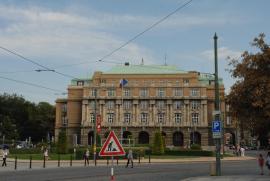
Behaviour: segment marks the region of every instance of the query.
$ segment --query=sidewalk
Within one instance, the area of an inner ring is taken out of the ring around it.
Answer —
[[[149,163],[149,161],[148,157],[144,158],[141,158],[140,163],[138,159],[134,159],[134,164],[144,164],[171,163],[178,163],[199,162],[213,162],[215,161],[215,157],[196,157],[192,158],[166,159],[159,159],[151,158],[151,163]],[[29,160],[22,160],[18,159],[17,162],[17,169],[15,170],[30,170],[30,162]],[[7,161],[7,167],[0,167],[0,172],[7,171],[14,171],[15,169],[15,160],[10,158]],[[233,161],[250,160],[254,160],[257,158],[245,156],[247,157],[226,157],[221,160],[223,161]],[[32,160],[31,166],[32,168],[31,169],[44,169],[43,166],[43,160]],[[45,169],[48,168],[58,168],[58,161],[56,160],[49,160],[45,162]],[[72,160],[72,167],[84,167],[84,160]],[[106,166],[107,164],[111,165],[111,161],[110,158],[107,162],[107,160],[97,160],[97,166]],[[60,167],[70,167],[70,160],[61,160],[60,163]],[[126,160],[120,159],[122,160],[118,160],[118,165],[124,165],[126,164]],[[93,160],[89,160],[89,166],[95,166],[94,162]],[[117,165],[117,160],[115,159],[113,164]]]
[[[232,176],[216,176],[200,177],[194,177],[182,180],[183,181],[268,181],[270,180],[270,176],[268,175],[239,175],[235,176],[236,175]]]

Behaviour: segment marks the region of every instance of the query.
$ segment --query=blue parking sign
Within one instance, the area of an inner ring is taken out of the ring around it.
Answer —
[[[221,131],[221,121],[216,120],[212,122],[212,132],[215,133],[220,133]]]

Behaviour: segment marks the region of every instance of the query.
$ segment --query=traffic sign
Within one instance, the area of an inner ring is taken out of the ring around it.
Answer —
[[[114,131],[111,131],[108,136],[105,142],[102,147],[100,153],[99,151],[99,156],[121,156],[125,155],[125,152],[123,148],[115,134]]]
[[[212,122],[212,132],[213,138],[221,138],[221,121],[217,120],[216,120]]]

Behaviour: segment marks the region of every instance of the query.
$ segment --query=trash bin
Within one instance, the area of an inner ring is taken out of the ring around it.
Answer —
[[[210,162],[210,176],[216,176],[216,162]]]

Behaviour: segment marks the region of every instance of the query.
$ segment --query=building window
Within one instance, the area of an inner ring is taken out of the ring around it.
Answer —
[[[114,109],[114,101],[108,101],[107,104],[107,109]]]
[[[62,107],[62,113],[66,113],[67,111],[67,104],[63,104]]]
[[[62,119],[62,124],[63,126],[67,126],[68,125],[68,121],[67,116],[63,116]]]
[[[148,97],[148,89],[147,88],[144,88],[140,89],[140,97]]]
[[[148,102],[146,101],[141,101],[140,104],[140,108],[144,110],[147,110],[148,108]]]
[[[107,116],[107,122],[109,123],[113,123],[114,119],[114,113],[108,113]]]
[[[84,84],[84,82],[82,81],[77,81],[77,86],[83,86]]]
[[[175,122],[176,124],[180,124],[181,123],[182,115],[181,113],[175,113]]]
[[[191,102],[191,108],[192,110],[196,110],[200,108],[200,101],[194,100],[192,101]]]
[[[186,86],[190,85],[189,84],[189,79],[183,79],[183,84]]]
[[[174,104],[174,109],[176,110],[180,110],[181,109],[183,104],[182,101],[175,101]]]
[[[123,109],[127,110],[130,109],[131,109],[131,101],[124,101],[123,104]]]
[[[165,113],[158,113],[158,123],[163,124],[165,123]]]
[[[231,117],[229,116],[228,115],[226,121],[227,125],[231,125],[232,121],[231,123]]]
[[[177,79],[175,82],[175,86],[180,86],[180,83]]]
[[[124,113],[124,123],[129,124],[130,124],[131,120],[131,114],[129,113]]]
[[[146,113],[141,113],[141,122],[142,124],[146,124],[148,121],[148,114]]]
[[[157,91],[157,97],[165,97],[165,92],[164,88],[158,88]]]
[[[90,113],[90,123],[94,123],[94,119],[95,119],[94,113]]]
[[[131,95],[131,93],[130,89],[126,88],[124,90],[124,97],[130,97]]]
[[[92,89],[91,92],[91,96],[94,97],[95,97],[95,93],[97,97],[98,96],[97,92],[98,93],[96,89]]]
[[[199,93],[199,89],[195,88],[197,89],[191,89],[190,93],[190,97],[191,96],[195,97],[201,95]]]
[[[107,92],[108,97],[114,97],[115,95],[115,89],[108,89]]]
[[[160,109],[158,110],[163,109],[165,108],[165,102],[163,101],[157,101],[157,109]]]
[[[197,113],[192,113],[192,123],[194,124],[198,124],[199,122],[199,114]]]
[[[174,96],[179,97],[179,96],[183,96],[183,90],[180,88],[175,88],[174,91]]]
[[[90,109],[95,109],[95,101],[90,101],[89,105]]]

